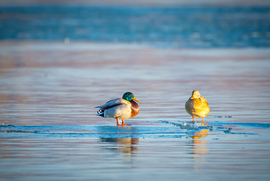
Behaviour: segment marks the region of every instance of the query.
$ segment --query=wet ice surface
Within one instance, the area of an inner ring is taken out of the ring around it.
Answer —
[[[128,126],[122,127],[112,126],[23,126],[1,125],[1,164],[2,178],[8,178],[34,180],[46,180],[50,179],[57,180],[69,179],[84,180],[124,180],[128,179],[133,180],[145,179],[152,180],[178,180],[179,177],[192,180],[198,179],[203,180],[215,180],[221,177],[225,180],[269,180],[269,144],[269,124],[233,123],[214,122],[197,123],[177,121],[158,121],[149,123],[142,122],[142,126]]]
[[[1,157],[0,164],[1,179],[14,180],[112,180],[178,180],[182,178],[188,180],[269,180],[270,156],[270,108],[269,49],[184,49],[167,50],[135,45],[79,43],[73,43],[66,45],[59,43],[16,43],[2,42],[0,52],[0,96],[1,100],[0,109],[0,153]],[[140,101],[140,113],[135,117],[125,121],[132,126],[117,127],[115,119],[106,119],[96,116],[95,106],[105,103],[109,99],[120,97],[127,91],[132,91]],[[193,89],[198,89],[208,101],[211,109],[203,124],[199,118],[194,124],[184,109],[185,102],[190,96]]]
[[[170,121],[159,121],[155,122],[151,121],[152,122],[140,122],[143,124],[140,126],[134,126],[130,125],[126,126],[111,126],[113,125],[105,126],[30,126],[12,125],[2,124],[0,127],[1,128],[0,132],[2,137],[83,137],[106,138],[116,138],[114,139],[123,138],[183,138],[181,137],[187,138],[197,136],[206,136],[210,131],[216,134],[232,134],[255,135],[261,135],[256,132],[246,132],[247,128],[262,129],[266,129],[270,127],[270,124],[266,123],[228,123],[216,122],[212,123],[206,122],[196,122]],[[206,133],[201,135],[201,130],[203,133],[206,129],[207,131]]]

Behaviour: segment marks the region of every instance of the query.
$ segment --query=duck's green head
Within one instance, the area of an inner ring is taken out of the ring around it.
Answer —
[[[136,99],[134,95],[132,95],[134,94],[130,92],[126,92],[126,94],[125,92],[122,98],[128,101],[135,100],[133,101],[141,102],[137,99]]]

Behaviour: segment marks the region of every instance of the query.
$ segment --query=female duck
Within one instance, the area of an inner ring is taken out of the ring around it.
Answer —
[[[126,125],[124,121],[124,119],[127,119],[136,116],[139,112],[139,105],[134,101],[140,102],[139,100],[134,97],[133,93],[129,92],[125,92],[122,98],[119,98],[111,100],[104,104],[100,106],[95,107],[101,109],[97,111],[97,115],[103,117],[108,118],[116,118],[117,122],[117,125]],[[122,124],[119,123],[119,119],[123,120],[122,121]]]
[[[210,110],[210,109],[208,105],[208,101],[203,97],[201,97],[199,91],[195,90],[192,93],[192,95],[188,100],[185,105],[186,112],[192,116],[194,123],[194,117],[197,118],[202,118],[202,122],[203,121],[205,116],[209,114]]]

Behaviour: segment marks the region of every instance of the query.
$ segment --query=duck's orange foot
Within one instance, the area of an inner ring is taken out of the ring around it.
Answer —
[[[122,124],[122,126],[128,125],[129,126],[133,124]]]
[[[119,119],[120,118],[116,117],[117,122],[117,126],[119,126],[120,125],[119,120]]]
[[[122,124],[119,123],[119,119],[120,118],[116,117],[117,123],[117,127],[121,126],[119,125],[123,126],[128,125],[132,125],[130,124],[125,124],[124,120],[122,120]]]
[[[127,126],[131,126],[133,124],[117,124],[117,127],[122,126],[122,127]]]
[[[132,125],[130,124],[125,124],[125,122],[123,118],[122,120],[122,124],[121,125],[123,126],[128,125]]]

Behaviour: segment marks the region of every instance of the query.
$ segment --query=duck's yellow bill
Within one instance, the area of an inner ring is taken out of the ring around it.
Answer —
[[[134,96],[133,100],[139,102],[141,102],[136,98]]]

